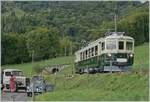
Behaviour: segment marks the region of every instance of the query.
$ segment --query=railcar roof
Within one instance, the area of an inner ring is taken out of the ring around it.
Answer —
[[[107,36],[106,39],[112,38],[116,38],[117,39],[122,38],[134,40],[133,38],[129,36],[117,35],[109,35],[111,36]]]

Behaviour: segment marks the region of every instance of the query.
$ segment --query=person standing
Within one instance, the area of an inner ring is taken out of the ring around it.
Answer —
[[[10,91],[12,94],[15,90],[15,78],[12,74],[9,81]]]

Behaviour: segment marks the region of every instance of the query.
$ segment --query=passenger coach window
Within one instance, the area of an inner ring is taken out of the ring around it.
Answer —
[[[122,50],[124,49],[124,42],[123,41],[119,41],[119,49]]]
[[[106,49],[110,50],[115,49],[116,49],[116,41],[107,41],[106,44]]]
[[[126,49],[128,50],[132,50],[132,47],[133,43],[131,42],[126,42]]]

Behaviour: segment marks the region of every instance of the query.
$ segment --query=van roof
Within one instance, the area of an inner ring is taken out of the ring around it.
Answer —
[[[5,69],[2,71],[10,71],[8,72],[15,71],[22,71],[18,69]]]

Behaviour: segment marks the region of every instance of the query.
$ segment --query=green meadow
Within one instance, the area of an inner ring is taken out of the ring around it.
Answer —
[[[148,82],[149,66],[149,47],[148,43],[145,43],[145,44],[135,47],[135,55],[134,60],[133,71],[126,73],[108,73],[88,74],[79,75],[73,74],[72,76],[72,70],[74,73],[73,66],[73,57],[63,57],[55,58],[43,61],[31,63],[18,64],[14,65],[6,65],[1,67],[8,68],[15,68],[23,70],[24,74],[28,76],[32,75],[32,67],[36,65],[45,66],[59,64],[70,64],[70,66],[62,70],[55,75],[45,75],[46,81],[50,83],[55,85],[54,90],[55,91],[46,93],[36,96],[36,100],[45,101],[148,101],[148,94],[149,86]]]

